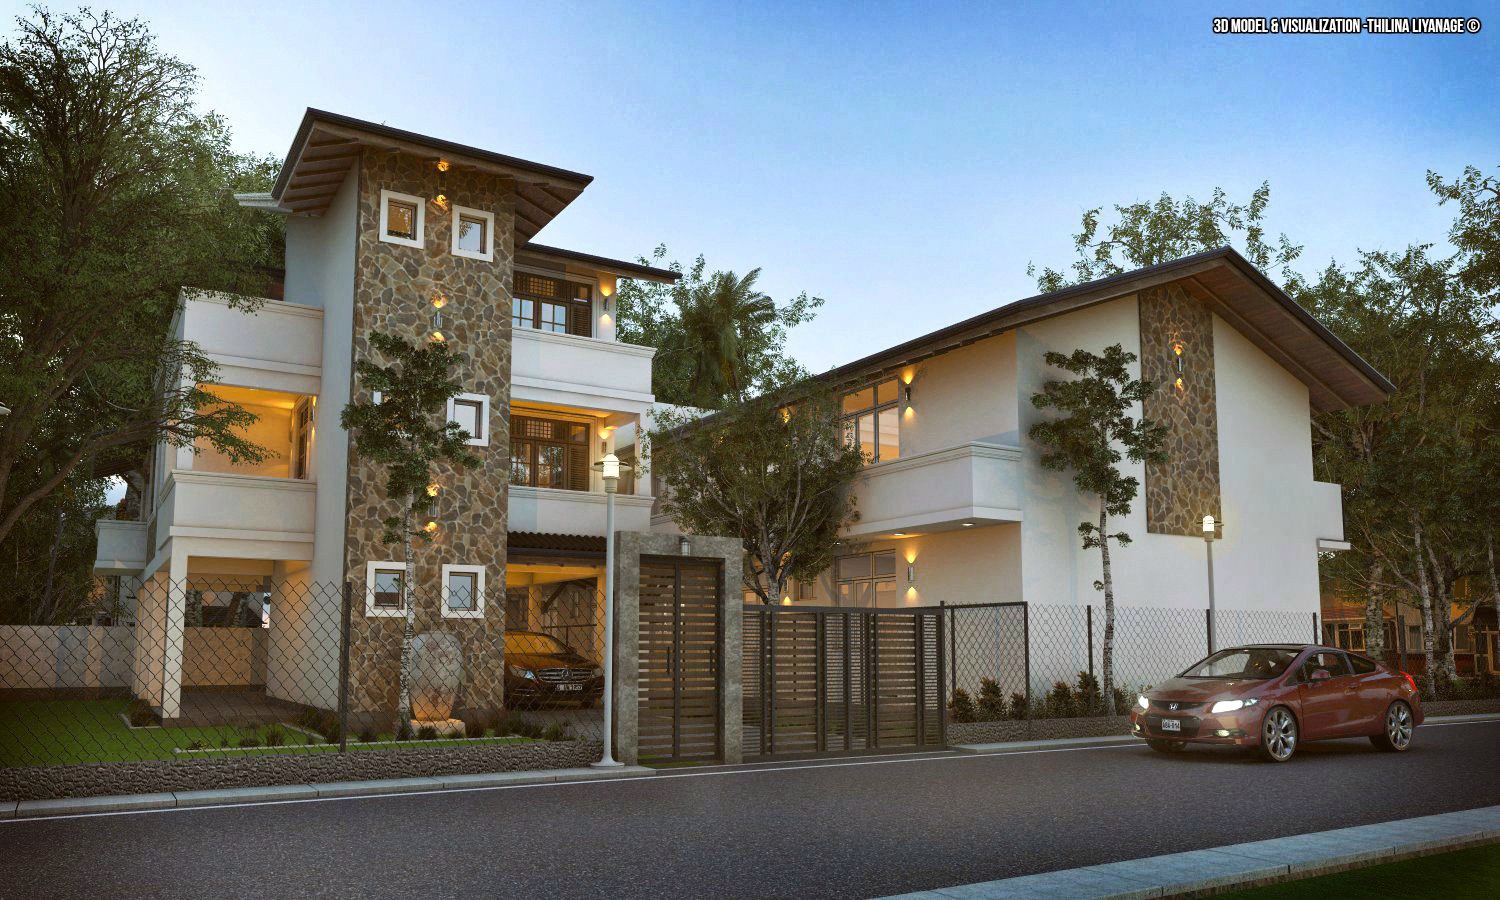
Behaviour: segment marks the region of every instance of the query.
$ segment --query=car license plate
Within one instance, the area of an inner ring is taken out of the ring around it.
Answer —
[[[582,684],[558,684],[555,688],[559,691],[582,691]]]
[[[1181,728],[1181,721],[1178,719],[1167,719],[1165,718],[1161,720],[1161,730],[1168,732],[1180,732]]]

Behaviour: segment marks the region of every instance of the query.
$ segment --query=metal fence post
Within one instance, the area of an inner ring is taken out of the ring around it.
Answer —
[[[1313,643],[1318,644],[1322,643],[1319,627],[1318,616],[1317,612],[1312,612],[1313,632]]]
[[[1093,617],[1091,605],[1086,605],[1086,624],[1088,659],[1088,671],[1091,679],[1095,678],[1094,652],[1093,643],[1093,632],[1092,627]]]
[[[1031,657],[1030,649],[1029,602],[1022,602],[1023,618],[1024,674],[1025,681],[1026,719],[1028,723],[1028,737],[1030,733],[1032,713]]]
[[[1212,655],[1214,651],[1214,634],[1213,609],[1205,609],[1206,637],[1207,655]]]
[[[350,673],[350,642],[352,603],[352,583],[346,580],[343,586],[340,637],[340,658],[338,704],[339,728],[339,753],[347,753],[348,717],[348,693]]]
[[[947,694],[942,683],[942,674],[944,667],[944,654],[943,633],[945,625],[945,610],[940,609],[938,616],[936,637],[937,651],[937,674],[939,721],[940,725],[939,742],[945,748],[948,744],[947,735],[948,715]]]

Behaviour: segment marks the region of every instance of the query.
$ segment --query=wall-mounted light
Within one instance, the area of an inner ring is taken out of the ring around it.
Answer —
[[[909,563],[907,567],[907,581],[908,585],[913,585],[915,581],[915,568],[914,563]]]
[[[423,526],[423,530],[429,535],[434,534],[438,531],[439,525],[434,521],[429,521]]]
[[[432,306],[436,309],[442,309],[447,305],[448,299],[445,295],[440,292],[434,292],[432,299]]]
[[[909,380],[901,381],[899,386],[900,398],[900,403],[904,411],[910,411],[914,409],[912,398],[912,385]]]
[[[601,305],[605,313],[610,313],[613,308],[613,291],[608,285],[600,285],[600,293],[602,298]]]
[[[433,202],[441,209],[448,210],[449,204],[447,194],[440,192],[435,197]]]
[[[431,334],[431,341],[438,343],[443,343],[446,339],[441,331],[434,330]]]
[[[446,173],[451,169],[451,163],[445,159],[438,159],[437,166],[438,171]]]
[[[426,492],[429,497],[436,497],[440,490],[440,485],[434,482],[435,483],[429,483],[426,488]]]
[[[1171,347],[1173,354],[1173,364],[1175,373],[1174,386],[1179,392],[1185,389],[1184,373],[1185,375],[1184,360],[1185,343],[1180,340],[1172,340]]]

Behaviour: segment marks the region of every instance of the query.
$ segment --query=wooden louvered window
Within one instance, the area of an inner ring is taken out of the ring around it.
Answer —
[[[590,427],[587,423],[518,415],[513,415],[511,421],[511,483],[515,485],[587,491],[590,480],[589,439]]]
[[[588,285],[524,272],[516,272],[512,316],[513,327],[569,334],[587,337],[592,336],[592,291]]]

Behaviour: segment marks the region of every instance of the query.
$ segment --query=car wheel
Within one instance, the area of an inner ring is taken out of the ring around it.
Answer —
[[[1147,739],[1148,746],[1155,751],[1162,753],[1172,753],[1182,751],[1185,747],[1185,742],[1153,739]]]
[[[1395,701],[1388,709],[1384,718],[1384,727],[1381,733],[1370,737],[1371,743],[1379,749],[1388,752],[1403,752],[1410,747],[1414,731],[1414,722],[1410,707],[1404,701]]]
[[[1283,706],[1279,706],[1270,710],[1266,715],[1262,725],[1261,742],[1262,753],[1273,762],[1285,762],[1291,759],[1297,749],[1298,733],[1298,726],[1295,718],[1289,709]]]

